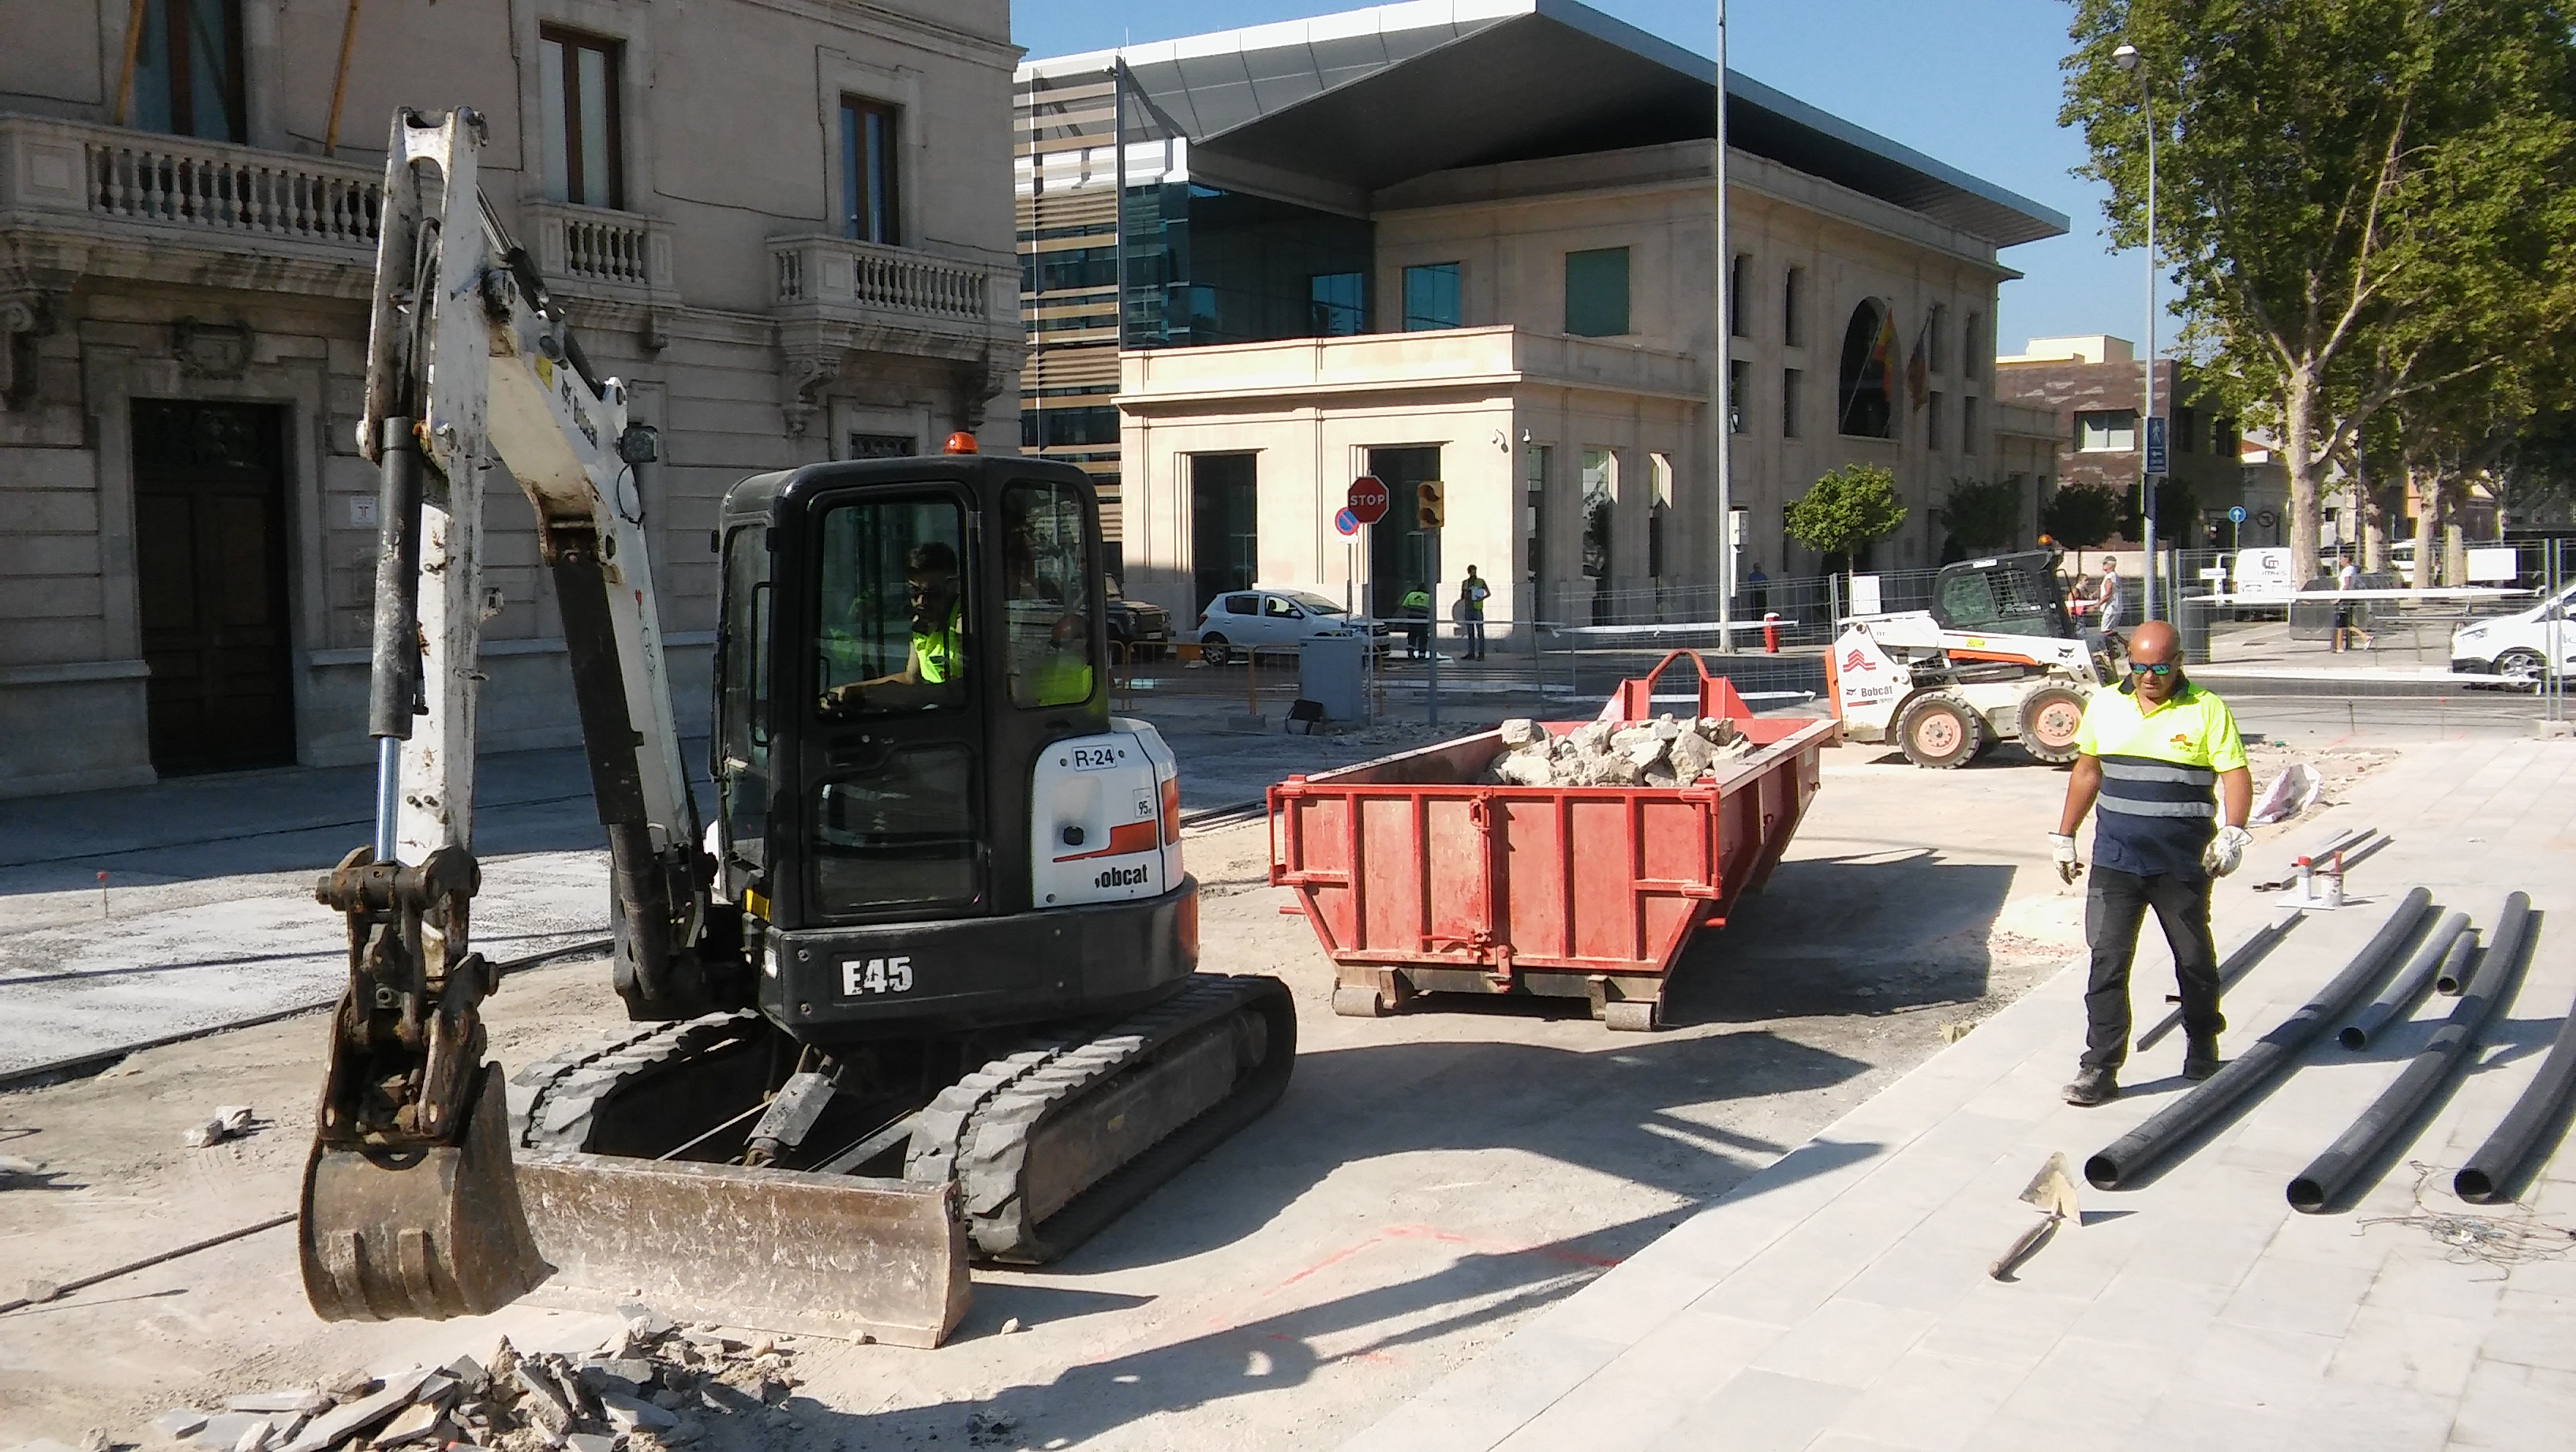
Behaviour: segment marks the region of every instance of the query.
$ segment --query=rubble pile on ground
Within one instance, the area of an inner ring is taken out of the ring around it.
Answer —
[[[1506,750],[1493,759],[1480,779],[1483,783],[1528,786],[1676,786],[1710,776],[1719,765],[1753,751],[1753,744],[1734,723],[1720,718],[1678,720],[1668,713],[1653,721],[1633,723],[1593,722],[1556,737],[1530,719],[1506,720],[1498,730]]]
[[[702,1442],[718,1418],[751,1418],[760,1435],[795,1434],[803,1424],[783,1406],[795,1384],[787,1349],[767,1335],[745,1340],[706,1326],[681,1328],[641,1307],[625,1307],[627,1325],[596,1350],[583,1356],[517,1351],[505,1337],[485,1361],[463,1356],[445,1366],[380,1373],[353,1371],[322,1385],[234,1396],[221,1413],[173,1410],[152,1423],[157,1436],[140,1439],[145,1448],[177,1445],[194,1452],[435,1452],[454,1446],[488,1447],[504,1452],[655,1452]]]

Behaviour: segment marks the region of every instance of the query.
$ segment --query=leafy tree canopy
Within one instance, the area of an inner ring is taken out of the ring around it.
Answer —
[[[2075,549],[2093,548],[2116,535],[2132,511],[2127,491],[2090,483],[2072,483],[2060,486],[2043,507],[2041,517],[2043,528],[2058,544]]]
[[[2022,485],[2012,480],[1953,479],[1945,501],[1933,511],[1943,526],[1962,549],[1972,552],[2009,548],[2020,530]]]
[[[2376,413],[2411,395],[2504,370],[2567,317],[2576,212],[2576,62],[2567,0],[2077,0],[2061,122],[2082,127],[2094,159],[2084,171],[2110,185],[2109,234],[2115,246],[2141,246],[2148,228],[2148,136],[2155,138],[2154,228],[2160,259],[2180,287],[2179,312],[2243,386],[2248,415],[2279,427],[2291,480],[2292,546],[2302,572],[2313,569],[2322,478]],[[2113,53],[2124,42],[2141,52],[2136,71],[2121,70]]]
[[[1892,472],[1878,466],[1850,463],[1821,477],[1804,495],[1786,506],[1785,531],[1803,545],[1832,557],[1847,557],[1853,549],[1893,533],[1907,518],[1907,510],[1897,497]]]

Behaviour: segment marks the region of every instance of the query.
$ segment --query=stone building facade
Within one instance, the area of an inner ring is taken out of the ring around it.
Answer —
[[[2131,341],[2106,335],[2031,339],[2021,354],[1998,357],[1994,371],[1996,395],[2010,404],[2041,411],[2054,420],[2054,471],[2060,482],[2111,488],[2134,497],[2139,486],[2142,436],[2138,423],[2144,374]],[[2282,544],[2287,484],[2242,461],[2244,446],[2232,408],[2190,365],[2166,357],[2155,360],[2155,413],[2168,418],[2168,484],[2157,523],[2162,543],[2188,549],[2228,545],[2232,537],[2249,546]],[[2227,511],[2240,505],[2248,511],[2243,529],[2230,530]],[[2188,496],[2190,514],[2179,517],[2173,508]]]
[[[706,543],[723,490],[747,474],[825,458],[934,449],[955,428],[1012,446],[1020,343],[1007,193],[1010,48],[1005,0],[692,0],[452,0],[357,7],[324,0],[0,0],[0,538],[0,796],[138,783],[183,772],[362,760],[375,481],[356,447],[383,142],[396,107],[474,106],[488,122],[484,188],[502,222],[534,255],[600,371],[627,380],[637,417],[662,430],[663,462],[640,469],[684,730],[699,730],[717,577]],[[487,749],[557,745],[578,739],[558,625],[523,499],[503,481],[487,500],[486,580],[505,600],[485,643]]]
[[[1905,530],[1875,549],[1880,568],[1931,567],[1944,543],[1933,511],[1953,481],[2032,468],[2040,456],[2000,427],[1987,376],[2003,247],[2062,233],[2064,217],[1739,76],[1728,76],[1728,263],[1718,263],[1714,65],[1570,0],[1460,0],[1398,5],[1029,64],[1020,70],[1022,249],[1034,349],[1022,383],[1043,408],[1118,425],[1046,426],[1028,441],[1117,479],[1127,587],[1192,618],[1213,594],[1259,581],[1307,585],[1384,610],[1432,568],[1406,508],[1363,543],[1345,542],[1333,517],[1354,476],[1447,485],[1439,579],[1475,564],[1492,586],[1488,620],[1611,622],[1708,614],[1731,543],[1738,572],[1813,573],[1819,561],[1784,537],[1785,504],[1844,462],[1886,466],[1910,508]],[[1731,514],[1715,491],[1722,327],[1731,389]]]

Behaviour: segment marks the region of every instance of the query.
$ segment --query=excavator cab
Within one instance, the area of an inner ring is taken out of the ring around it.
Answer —
[[[1095,490],[1078,470],[1032,459],[962,456],[822,464],[745,480],[728,494],[717,543],[723,563],[713,755],[721,897],[742,911],[759,960],[758,1007],[799,1039],[830,1044],[889,1032],[958,1031],[1146,1003],[1194,967],[1194,891],[1178,868],[1176,772],[1158,738],[1119,730],[1109,714],[1102,569]]]

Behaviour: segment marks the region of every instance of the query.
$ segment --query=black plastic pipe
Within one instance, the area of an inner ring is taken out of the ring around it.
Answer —
[[[2222,996],[2232,988],[2267,956],[2306,916],[2303,910],[2293,906],[2289,911],[2254,931],[2221,962],[2218,972]],[[2144,1052],[2182,1024],[2182,1010],[2177,1006],[2155,1025],[2139,1035],[2135,1042],[2135,1050]]]
[[[2338,1040],[2346,1049],[2363,1050],[2389,1019],[2409,1008],[2448,959],[2448,951],[2469,926],[2466,913],[2454,911],[2443,916],[2377,998],[2353,1017],[2353,1021],[2339,1031]]]
[[[2435,978],[2435,990],[2442,995],[2455,997],[2462,992],[2469,978],[2478,938],[2474,929],[2462,934],[2445,956]]]
[[[2510,1188],[2537,1147],[2538,1139],[2555,1120],[2576,1083],[2576,1010],[2571,1010],[2542,1066],[2504,1120],[2454,1176],[2454,1192],[2462,1199],[2480,1205],[2509,1199]]]
[[[2528,895],[2517,891],[2508,896],[2478,967],[2445,1024],[2399,1076],[2325,1152],[2289,1183],[2286,1194],[2293,1209],[2317,1214],[2342,1194],[2364,1167],[2376,1161],[2411,1123],[2420,1106],[2449,1078],[2462,1056],[2498,1008],[2513,965],[2520,954],[2530,916]]]
[[[2085,1177],[2096,1189],[2117,1189],[2141,1176],[2182,1142],[2295,1061],[2298,1055],[2379,981],[2389,960],[2419,923],[2430,902],[2429,890],[2420,886],[2410,890],[2376,934],[2317,996],[2215,1075],[2086,1161]]]

